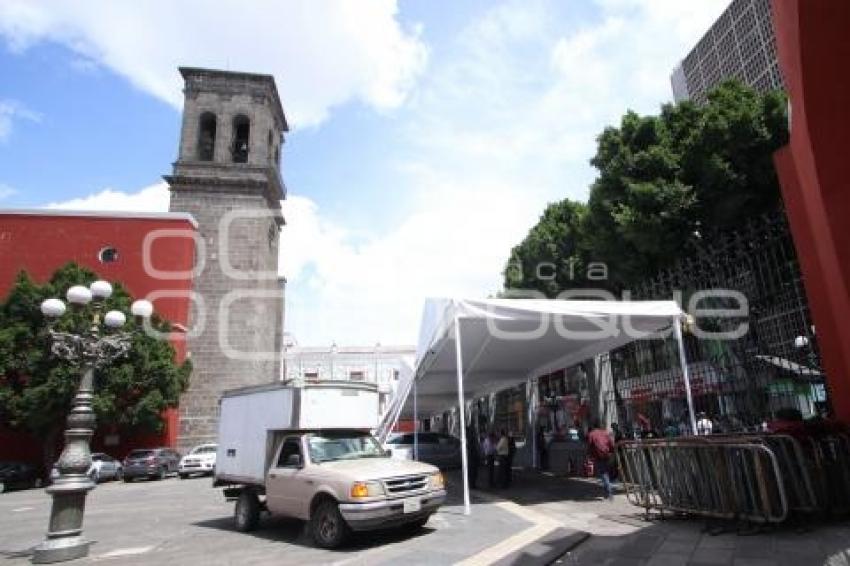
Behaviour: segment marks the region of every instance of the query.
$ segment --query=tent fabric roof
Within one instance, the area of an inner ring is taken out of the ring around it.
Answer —
[[[446,410],[458,404],[454,323],[457,317],[460,326],[464,393],[467,401],[525,382],[528,378],[571,366],[596,355],[663,330],[684,314],[675,301],[619,301],[508,299],[428,299],[424,307],[414,375],[417,383],[418,413],[424,415]],[[408,397],[402,415],[412,416],[413,401]]]

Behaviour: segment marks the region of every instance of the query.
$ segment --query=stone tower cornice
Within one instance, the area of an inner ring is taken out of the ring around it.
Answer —
[[[202,91],[229,95],[252,94],[256,102],[261,102],[263,97],[269,97],[275,118],[278,122],[278,129],[286,133],[289,129],[273,75],[219,70],[191,67],[180,67],[179,70],[185,82],[184,92],[187,97],[192,97]]]

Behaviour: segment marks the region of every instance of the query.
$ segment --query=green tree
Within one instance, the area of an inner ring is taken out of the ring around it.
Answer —
[[[623,116],[618,127],[607,127],[597,138],[597,151],[591,162],[600,172],[591,187],[588,201],[579,225],[544,218],[512,252],[504,277],[505,288],[540,288],[533,272],[510,270],[516,256],[554,257],[559,245],[578,250],[582,262],[602,262],[608,267],[608,281],[597,285],[618,292],[656,274],[659,270],[687,255],[702,233],[738,227],[751,217],[782,206],[778,181],[772,162],[772,153],[788,141],[784,94],[777,92],[762,94],[731,80],[709,92],[707,104],[699,106],[688,101],[664,105],[659,116],[642,116],[630,111]],[[540,230],[546,235],[547,247],[537,245]],[[573,278],[571,287],[584,283]],[[558,283],[566,279],[559,273]]]
[[[506,289],[530,289],[541,292],[552,299],[563,289],[584,285],[586,272],[585,256],[580,246],[582,238],[580,233],[586,206],[580,203],[565,199],[562,201],[549,204],[538,222],[521,243],[513,248],[510,259],[503,273]]]
[[[49,466],[54,460],[54,446],[61,431],[79,380],[79,371],[50,354],[46,322],[40,311],[40,304],[45,298],[62,297],[70,285],[88,284],[98,278],[93,272],[70,263],[57,271],[46,285],[37,285],[22,271],[0,310],[0,424],[13,429],[28,431],[42,441],[45,465]],[[186,388],[191,367],[189,362],[175,364],[175,351],[170,343],[142,333],[133,336],[131,350],[127,356],[95,374],[95,395],[93,404],[99,427],[114,425],[125,431],[133,430],[157,432],[163,428],[162,413],[167,407],[176,407],[180,395]],[[90,306],[79,310],[71,309],[57,322],[57,329],[68,331],[82,327],[91,320],[92,312]],[[113,309],[128,312],[132,299],[120,284],[115,284],[112,296],[105,302],[105,311]],[[152,326],[163,333],[170,330],[169,323],[154,316]]]

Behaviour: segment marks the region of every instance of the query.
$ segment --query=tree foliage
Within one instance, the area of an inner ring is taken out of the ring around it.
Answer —
[[[0,308],[0,424],[10,428],[29,431],[48,445],[62,428],[79,380],[79,371],[50,354],[46,322],[40,311],[41,301],[51,297],[62,297],[71,285],[92,283],[97,277],[90,271],[71,263],[57,271],[46,285],[38,285],[24,272],[20,273],[13,288]],[[129,355],[95,374],[95,395],[93,404],[99,427],[113,425],[125,430],[129,429],[156,432],[162,429],[162,413],[166,408],[176,406],[180,395],[186,388],[191,367],[189,362],[175,364],[175,351],[170,343],[142,333],[134,335]],[[68,331],[81,328],[92,322],[92,305],[79,310],[71,309],[57,322],[57,329]],[[128,313],[132,299],[120,284],[116,284],[112,295],[105,303],[104,312],[114,309]],[[155,317],[151,324],[160,332],[169,332],[170,324]]]
[[[513,251],[504,273],[505,288],[543,288],[552,295],[551,282],[537,282],[532,262],[558,262],[560,250],[576,250],[583,266],[592,261],[607,264],[609,279],[594,286],[619,291],[655,275],[661,268],[685,256],[706,230],[716,231],[737,227],[750,217],[779,208],[781,201],[778,181],[772,162],[772,153],[788,141],[784,94],[777,92],[762,94],[731,80],[709,92],[707,104],[699,106],[687,101],[663,106],[658,116],[642,116],[630,111],[624,115],[618,127],[607,127],[597,138],[597,152],[590,162],[599,170],[586,206],[567,200],[549,206],[539,222]],[[573,267],[570,279],[560,272],[555,281],[573,287],[588,284]],[[563,209],[579,211],[559,219],[556,211]],[[516,258],[523,258],[521,273],[511,267]]]

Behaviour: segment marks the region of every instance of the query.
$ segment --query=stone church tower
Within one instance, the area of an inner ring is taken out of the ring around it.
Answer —
[[[282,333],[283,294],[278,276],[279,231],[284,222],[279,203],[286,195],[280,172],[280,148],[288,128],[273,76],[192,68],[179,68],[185,83],[185,99],[178,160],[173,164],[173,174],[165,177],[171,188],[170,211],[191,213],[198,222],[193,308],[187,340],[193,368],[188,389],[181,398],[179,448],[184,451],[198,443],[215,440],[217,434],[218,402],[223,390],[249,385],[268,383],[280,378],[280,348]]]

